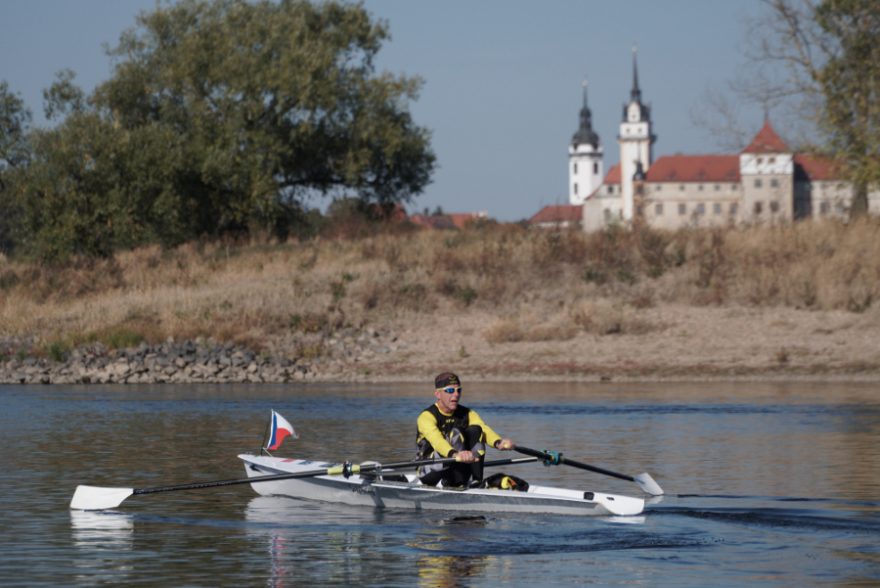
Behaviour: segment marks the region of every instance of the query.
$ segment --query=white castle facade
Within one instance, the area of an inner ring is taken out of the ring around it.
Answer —
[[[585,83],[579,126],[569,146],[569,206],[546,207],[533,218],[536,224],[552,227],[555,216],[570,218],[582,209],[582,225],[585,231],[594,231],[612,223],[630,223],[639,220],[657,228],[674,229],[686,226],[713,226],[734,224],[788,222],[800,218],[845,217],[853,198],[853,186],[836,174],[831,161],[814,155],[793,152],[774,130],[768,119],[749,145],[741,153],[726,155],[683,155],[663,156],[654,161],[653,146],[657,138],[653,133],[650,107],[642,102],[635,51],[633,57],[633,83],[629,100],[625,105],[617,139],[620,150],[620,162],[603,175],[603,150],[600,139],[593,129]],[[869,192],[869,212],[880,215],[880,190]]]

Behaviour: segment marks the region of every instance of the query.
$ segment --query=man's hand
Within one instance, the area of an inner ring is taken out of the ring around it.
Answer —
[[[466,463],[472,463],[476,461],[476,458],[473,452],[467,450],[463,451],[460,451],[454,454],[454,457],[457,462]]]
[[[511,450],[515,448],[515,443],[510,439],[504,438],[495,443],[495,447],[500,450]]]

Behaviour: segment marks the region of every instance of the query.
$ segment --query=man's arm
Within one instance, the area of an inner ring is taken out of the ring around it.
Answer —
[[[509,439],[503,438],[490,427],[486,424],[475,410],[470,409],[469,420],[470,424],[475,425],[479,425],[483,430],[487,443],[493,447],[503,450],[513,449],[515,446],[513,442]]]
[[[455,451],[445,438],[437,426],[436,420],[432,414],[427,411],[423,411],[419,416],[417,420],[417,425],[419,433],[427,440],[438,454],[443,457],[450,457]]]

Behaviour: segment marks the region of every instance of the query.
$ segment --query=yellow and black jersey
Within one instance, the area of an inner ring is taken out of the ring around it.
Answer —
[[[443,457],[450,457],[455,451],[447,440],[448,433],[454,428],[463,431],[470,425],[479,425],[483,431],[482,442],[492,446],[502,438],[484,422],[475,410],[459,405],[452,414],[445,413],[434,403],[419,414],[417,421],[417,443],[421,444],[424,439],[428,444],[421,453],[423,457],[429,457],[433,451]]]

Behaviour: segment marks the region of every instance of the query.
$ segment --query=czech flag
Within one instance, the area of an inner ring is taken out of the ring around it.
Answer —
[[[298,436],[293,426],[282,416],[278,413],[272,410],[270,435],[266,449],[272,451],[277,450],[288,436],[297,440]]]

